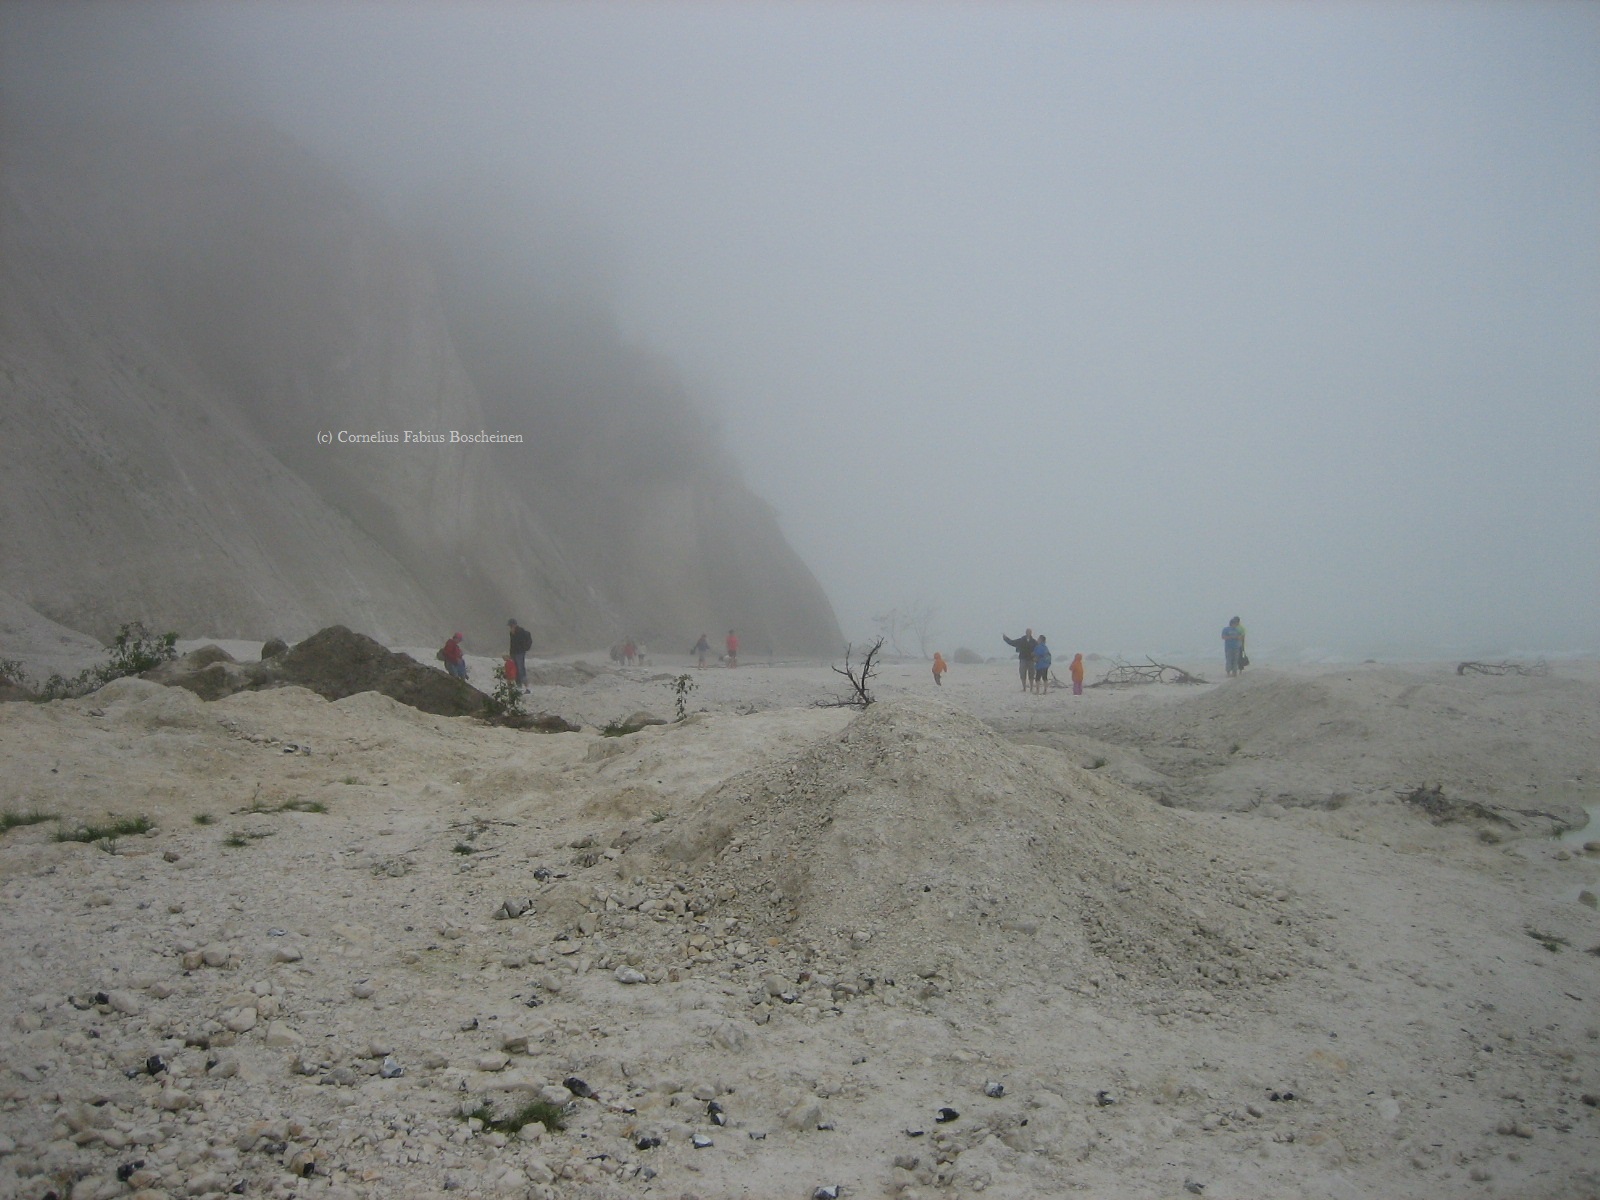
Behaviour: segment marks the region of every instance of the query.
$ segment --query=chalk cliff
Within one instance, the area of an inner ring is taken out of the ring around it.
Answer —
[[[0,494],[0,586],[54,621],[106,637],[125,619],[218,636],[300,636],[337,622],[389,641],[429,644],[460,628],[480,647],[496,644],[513,614],[534,631],[536,652],[591,648],[626,632],[664,649],[736,626],[749,652],[834,654],[842,641],[828,600],[674,379],[595,316],[529,306],[523,324],[479,320],[498,300],[474,301],[473,279],[454,271],[445,296],[439,259],[327,165],[270,128],[237,124],[176,130],[58,128],[8,131],[0,180],[0,428],[7,459]],[[405,443],[405,432],[508,433],[520,443]],[[350,442],[340,435],[397,435],[401,441]]]

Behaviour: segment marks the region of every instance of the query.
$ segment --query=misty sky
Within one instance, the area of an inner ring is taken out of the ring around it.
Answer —
[[[208,48],[196,82],[244,80],[275,119],[405,205],[474,180],[463,214],[492,213],[571,286],[614,308],[628,337],[666,353],[719,416],[729,447],[833,599],[847,635],[860,640],[893,605],[938,605],[939,648],[1005,653],[998,636],[1031,625],[1066,651],[1220,655],[1218,630],[1236,612],[1250,629],[1253,656],[1600,652],[1600,4],[1490,4],[185,4],[175,10]],[[123,6],[101,6],[132,57],[151,49]]]

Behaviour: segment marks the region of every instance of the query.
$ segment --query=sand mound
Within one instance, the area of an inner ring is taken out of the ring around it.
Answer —
[[[1301,913],[1281,884],[1253,877],[1183,818],[1077,768],[1051,749],[1008,744],[973,716],[931,701],[902,700],[874,705],[839,736],[739,776],[708,795],[686,824],[692,832],[663,836],[650,848],[674,870],[693,870],[696,890],[723,898],[720,910],[759,935],[807,940],[832,948],[853,947],[887,976],[1015,973],[1019,942],[1032,969],[1090,988],[1117,979],[1206,989],[1281,977],[1302,949]]]
[[[1592,682],[1577,678],[1459,676],[1447,668],[1427,673],[1372,664],[1306,678],[1267,673],[1235,681],[1162,713],[1143,728],[1103,726],[1100,732],[1137,745],[1167,783],[1152,789],[1171,803],[1202,808],[1250,808],[1262,802],[1336,807],[1354,797],[1391,799],[1424,786],[1441,786],[1452,799],[1492,807],[1520,831],[1543,835],[1584,822],[1579,804],[1589,801],[1581,780],[1592,773],[1590,747],[1600,740],[1600,692]],[[1537,741],[1542,749],[1531,772],[1527,747]]]

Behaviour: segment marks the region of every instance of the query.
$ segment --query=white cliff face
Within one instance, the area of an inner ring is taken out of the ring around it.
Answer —
[[[223,635],[297,637],[336,622],[391,640],[431,642],[458,628],[481,646],[498,642],[510,614],[531,628],[541,649],[595,646],[623,631],[670,641],[737,624],[777,651],[833,652],[839,632],[824,595],[720,452],[652,465],[649,418],[618,422],[584,408],[615,403],[615,388],[566,387],[559,407],[486,410],[458,340],[482,356],[494,349],[452,329],[429,262],[327,168],[273,132],[254,128],[159,139],[129,133],[87,141],[58,137],[10,147],[0,200],[0,423],[9,459],[0,496],[0,585],[50,618],[104,637],[129,618]],[[450,431],[520,434],[521,444],[405,443],[407,431],[449,438]],[[539,393],[538,364],[516,363],[508,387]],[[352,442],[340,436],[393,436],[397,441]]]

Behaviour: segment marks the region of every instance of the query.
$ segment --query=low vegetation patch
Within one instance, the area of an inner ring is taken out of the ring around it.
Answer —
[[[88,843],[114,840],[119,837],[145,834],[155,827],[148,817],[142,815],[134,817],[113,817],[103,824],[85,824],[58,830],[54,836],[54,841]]]
[[[177,657],[175,645],[179,635],[175,632],[156,634],[139,621],[122,624],[114,641],[108,663],[85,669],[70,678],[55,672],[42,682],[33,681],[16,660],[0,660],[0,679],[31,692],[40,701],[74,698],[88,694],[116,679],[140,674]]]
[[[1570,944],[1569,940],[1559,936],[1540,931],[1530,926],[1524,929],[1526,934],[1552,953],[1556,953]]]
[[[324,802],[299,797],[274,805],[264,804],[258,794],[248,807],[237,811],[250,815],[267,815],[286,812],[325,813],[329,810]]]
[[[253,842],[261,840],[274,835],[276,831],[249,831],[230,834],[222,843],[225,847],[234,848],[241,848],[247,846]]]
[[[14,828],[42,823],[56,819],[55,815],[38,811],[18,812],[9,811],[0,812],[0,834],[4,834]]]
[[[465,1115],[465,1119],[478,1119],[486,1130],[506,1134],[515,1134],[525,1126],[535,1122],[543,1124],[548,1131],[560,1131],[564,1126],[566,1107],[541,1100],[534,1100],[523,1104],[507,1117],[495,1117],[492,1104],[484,1103]]]

